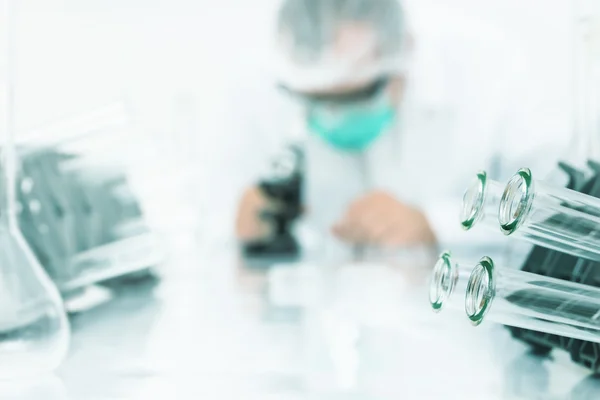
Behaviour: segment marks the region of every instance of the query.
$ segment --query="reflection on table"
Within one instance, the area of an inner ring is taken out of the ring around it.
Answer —
[[[415,266],[372,263],[321,266],[307,263],[283,265],[269,269],[246,268],[231,251],[218,255],[197,255],[173,261],[161,281],[149,280],[121,288],[113,288],[111,300],[73,317],[73,345],[68,359],[55,376],[26,384],[27,390],[17,390],[14,385],[0,385],[1,398],[33,399],[43,392],[46,399],[137,399],[160,398],[193,399],[370,399],[563,398],[585,399],[600,396],[599,381],[555,351],[550,358],[538,358],[528,353],[524,345],[511,339],[506,329],[496,326],[471,327],[462,317],[451,313],[437,315],[428,311],[425,274],[416,273]]]

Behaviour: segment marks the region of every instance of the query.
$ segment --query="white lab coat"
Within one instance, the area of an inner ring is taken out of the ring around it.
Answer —
[[[544,94],[527,91],[529,76],[516,48],[507,44],[504,37],[485,25],[458,15],[450,18],[447,10],[436,14],[426,13],[423,24],[419,24],[420,14],[413,14],[415,45],[407,89],[396,126],[378,139],[366,152],[357,155],[340,152],[304,130],[299,133],[291,128],[302,115],[297,111],[278,107],[276,101],[265,97],[267,85],[258,88],[261,97],[244,94],[244,109],[249,119],[236,115],[239,128],[231,147],[242,151],[230,153],[230,176],[245,176],[238,184],[249,184],[270,154],[287,141],[301,140],[304,144],[306,155],[306,174],[305,197],[307,212],[305,224],[331,245],[341,248],[329,234],[330,228],[344,213],[351,202],[372,190],[387,190],[400,200],[423,210],[439,241],[445,247],[454,243],[489,238],[478,230],[471,234],[463,233],[457,220],[462,194],[479,169],[486,169],[493,179],[507,180],[519,167],[528,166],[538,176],[546,176],[553,168],[569,136],[552,118],[536,107],[536,99],[542,99]],[[257,105],[266,107],[264,112],[257,111]]]

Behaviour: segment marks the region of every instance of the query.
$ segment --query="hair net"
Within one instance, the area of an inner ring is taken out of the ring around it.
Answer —
[[[339,84],[367,81],[383,74],[401,72],[405,65],[403,46],[406,38],[403,9],[397,0],[283,0],[279,12],[277,22],[277,38],[275,62],[276,74],[284,84],[295,90],[316,90]]]

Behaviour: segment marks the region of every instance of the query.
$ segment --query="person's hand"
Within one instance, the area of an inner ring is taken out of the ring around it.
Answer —
[[[267,211],[273,211],[277,209],[277,205],[272,202],[262,193],[258,187],[253,187],[245,191],[240,202],[237,214],[236,223],[236,235],[239,240],[243,242],[265,239],[269,237],[272,233],[272,225],[260,215]]]
[[[338,238],[351,243],[369,244],[385,246],[405,246],[421,244],[435,244],[435,237],[424,214],[418,210],[397,200],[387,193],[380,191],[375,191],[351,203],[342,219],[332,227],[333,232]]]

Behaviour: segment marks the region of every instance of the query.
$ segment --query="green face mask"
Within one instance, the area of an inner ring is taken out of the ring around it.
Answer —
[[[366,108],[360,107],[354,107],[343,110],[337,110],[329,111],[324,105],[314,106],[308,112],[308,128],[319,137],[335,148],[346,151],[355,152],[363,151],[373,142],[393,123],[395,116],[395,109],[386,101],[379,101]]]

